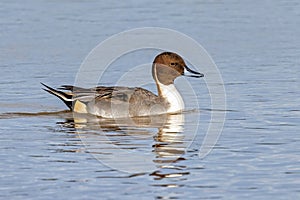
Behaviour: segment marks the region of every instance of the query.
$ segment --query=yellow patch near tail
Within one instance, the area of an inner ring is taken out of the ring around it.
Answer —
[[[74,103],[73,110],[74,112],[81,113],[89,113],[87,112],[87,108],[86,104],[83,103],[78,100],[77,99]]]

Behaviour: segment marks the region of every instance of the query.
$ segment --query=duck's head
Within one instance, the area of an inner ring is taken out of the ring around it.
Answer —
[[[164,85],[168,85],[173,84],[175,79],[180,76],[185,76],[197,78],[200,78],[204,76],[204,74],[194,71],[187,67],[187,66],[184,61],[178,54],[171,52],[163,52],[155,57],[152,67],[152,73],[153,77],[156,82]]]

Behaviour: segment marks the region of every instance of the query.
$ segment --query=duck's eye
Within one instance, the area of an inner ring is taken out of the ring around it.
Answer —
[[[170,63],[171,66],[174,66],[178,63]]]

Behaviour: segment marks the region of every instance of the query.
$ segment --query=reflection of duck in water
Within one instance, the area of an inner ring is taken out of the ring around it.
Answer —
[[[183,170],[187,167],[181,165],[176,164],[181,160],[186,160],[183,156],[188,146],[191,141],[186,141],[185,136],[183,132],[184,118],[184,114],[179,114],[177,115],[170,115],[167,123],[159,129],[159,131],[154,139],[155,139],[154,150],[157,156],[153,161],[157,166],[159,170],[154,171],[151,175],[155,177],[155,179],[160,179],[172,177],[179,177],[190,173]],[[172,186],[176,186],[175,184]]]
[[[100,86],[95,88],[87,89],[71,86],[63,86],[58,90],[52,88],[44,84],[43,84],[46,88],[45,90],[61,99],[72,111],[79,113],[87,113],[107,118],[114,118],[142,116],[156,115],[166,113],[178,113],[184,109],[184,101],[174,85],[174,80],[180,76],[187,76],[199,78],[205,76],[202,74],[194,71],[187,67],[183,59],[177,54],[170,52],[165,52],[158,55],[154,60],[152,67],[152,75],[157,85],[158,95],[155,94],[145,89],[137,87],[133,88],[125,87],[108,87]],[[189,72],[193,75],[187,75],[185,71]]]
[[[87,152],[91,152],[95,158],[112,168],[133,173],[142,172],[149,172],[157,178],[164,178],[172,175],[180,176],[188,173],[181,169],[185,166],[177,166],[177,162],[184,159],[183,154],[191,141],[184,141],[183,127],[184,125],[184,114],[170,114],[142,117],[138,117],[123,119],[106,119],[93,116],[79,114],[75,114],[73,119],[70,119],[67,124],[69,129],[71,124],[75,127],[80,135],[81,140],[85,144]],[[170,169],[166,174],[165,169]]]
[[[183,115],[170,115],[168,119],[168,123],[164,124],[164,126],[160,127],[158,132],[155,138],[155,142],[154,149],[156,153],[158,156],[159,160],[157,160],[158,163],[163,161],[164,163],[168,163],[173,162],[181,155],[185,153],[185,148],[183,147],[182,146],[184,138],[184,134],[182,133],[183,129],[184,117]]]

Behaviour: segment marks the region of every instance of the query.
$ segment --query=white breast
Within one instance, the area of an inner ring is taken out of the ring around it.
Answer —
[[[169,102],[170,106],[167,111],[168,113],[172,113],[182,111],[184,108],[184,102],[180,94],[174,85],[175,84],[166,85],[159,83],[158,83],[162,96]]]

